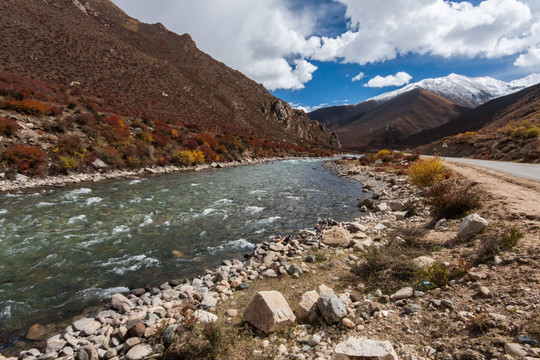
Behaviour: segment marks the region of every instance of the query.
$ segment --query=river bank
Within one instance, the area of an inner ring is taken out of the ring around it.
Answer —
[[[187,350],[199,358],[258,358],[311,359],[350,358],[342,348],[357,349],[359,338],[367,339],[382,359],[478,359],[495,358],[514,359],[538,357],[535,328],[540,305],[538,261],[540,254],[536,232],[539,217],[532,213],[519,224],[526,237],[512,250],[499,253],[494,260],[472,265],[475,249],[484,238],[466,242],[455,241],[462,219],[440,222],[434,227],[421,192],[409,184],[406,177],[377,172],[373,169],[347,164],[332,164],[331,168],[337,173],[363,181],[374,180],[378,187],[359,195],[359,205],[367,207],[366,215],[347,222],[339,222],[329,219],[319,221],[313,229],[306,229],[294,234],[283,234],[257,245],[243,260],[224,260],[222,265],[195,278],[180,282],[172,280],[155,287],[132,289],[126,296],[118,294],[112,296],[111,308],[78,320],[63,333],[47,340],[45,348],[20,352],[23,359],[50,358],[110,359],[125,358],[132,360],[185,355]],[[296,322],[282,330],[268,334],[251,329],[240,317],[257,292],[270,290],[279,291],[296,313]],[[462,267],[462,272],[444,284],[432,286],[433,279],[426,271],[418,282],[403,278],[415,263],[417,270],[435,263],[454,268]],[[501,205],[500,200],[488,196],[480,213],[492,226],[518,215],[513,208],[508,209],[507,219],[491,209]],[[330,297],[344,312],[336,318],[320,310],[319,299]],[[391,265],[387,270],[372,268],[367,274],[362,272],[366,264],[381,264]],[[488,183],[476,176],[482,187]]]
[[[111,170],[100,172],[41,177],[29,177],[19,174],[16,175],[14,179],[0,179],[0,194],[6,192],[38,188],[57,187],[63,187],[69,185],[123,179],[137,179],[142,177],[163,174],[169,174],[184,171],[201,171],[214,168],[224,168],[251,165],[283,160],[294,158],[292,157],[273,157],[271,158],[264,158],[246,159],[241,162],[237,161],[227,162],[214,162],[210,164],[204,164],[193,166],[177,166],[173,165],[165,166],[156,166],[131,170]]]

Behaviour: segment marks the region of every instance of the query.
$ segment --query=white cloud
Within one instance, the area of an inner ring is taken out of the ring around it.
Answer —
[[[495,58],[515,55],[515,66],[531,66],[536,63],[540,44],[540,0],[484,0],[476,6],[467,1],[455,2],[444,0],[337,0],[317,1],[309,4],[288,0],[159,0],[159,6],[147,0],[113,0],[130,14],[146,22],[161,22],[174,32],[191,34],[199,48],[271,89],[299,89],[311,80],[316,69],[312,61],[355,63],[362,65],[390,60],[407,54],[432,55],[444,57]],[[333,7],[346,7],[346,23],[348,30],[337,36],[321,33],[328,15],[326,9]],[[293,3],[303,4],[295,7]]]
[[[365,76],[366,75],[362,72],[360,72],[360,73],[353,77],[352,80],[354,82],[362,80]]]
[[[519,56],[514,63],[515,66],[522,67],[540,67],[540,46],[538,46],[528,50],[528,52]]]
[[[486,0],[475,6],[468,2],[454,2],[439,0],[388,0],[384,1],[372,0],[359,1],[353,0],[336,0],[346,5],[349,27],[357,35],[352,42],[337,52],[338,56],[342,56],[345,62],[363,64],[393,59],[400,55],[405,55],[409,53],[428,54],[445,57],[462,56],[471,58],[475,57],[496,58],[503,56],[518,54],[540,43],[540,34],[534,23],[540,16],[540,6],[533,6],[535,0]]]
[[[412,78],[412,76],[407,73],[402,71],[397,73],[394,75],[389,75],[385,77],[378,75],[368,81],[363,87],[375,87],[379,88],[382,87],[397,86],[401,86],[409,83]]]

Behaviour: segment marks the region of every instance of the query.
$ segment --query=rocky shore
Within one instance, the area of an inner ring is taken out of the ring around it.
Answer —
[[[372,282],[352,275],[370,256],[394,249],[392,254],[406,253],[411,245],[404,229],[428,228],[412,247],[421,247],[421,241],[440,244],[411,259],[418,269],[433,269],[432,265],[459,266],[471,246],[471,242],[456,243],[457,234],[473,236],[496,219],[486,219],[477,214],[460,220],[440,221],[433,227],[421,192],[409,184],[406,177],[379,173],[370,168],[344,166],[328,162],[327,167],[339,175],[362,181],[366,192],[359,195],[359,218],[349,222],[338,222],[331,219],[320,220],[314,227],[295,234],[279,236],[259,244],[241,260],[224,260],[222,265],[195,278],[181,281],[172,280],[155,287],[132,289],[129,294],[114,294],[109,307],[91,316],[78,319],[62,333],[47,339],[44,348],[21,351],[18,358],[27,360],[70,359],[94,360],[103,359],[122,359],[183,358],[183,351],[195,352],[187,338],[209,325],[227,341],[206,338],[198,346],[209,347],[214,355],[199,358],[352,359],[518,359],[539,358],[540,344],[530,335],[540,308],[540,273],[538,269],[540,250],[537,243],[499,254],[493,262],[464,266],[460,275],[441,286],[430,286],[428,272],[423,281],[389,291],[389,284]],[[247,325],[251,336],[233,336]],[[234,353],[227,357],[226,342],[232,343]]]
[[[50,187],[62,187],[71,184],[75,184],[87,182],[99,182],[108,180],[129,179],[161,174],[168,174],[183,171],[200,171],[213,168],[220,168],[242,166],[283,160],[288,158],[247,158],[241,162],[237,161],[229,162],[216,162],[194,166],[176,166],[172,165],[166,166],[156,166],[132,170],[111,170],[100,172],[41,177],[30,177],[20,174],[15,175],[14,179],[6,179],[4,174],[0,174],[0,193],[4,192],[35,188]]]

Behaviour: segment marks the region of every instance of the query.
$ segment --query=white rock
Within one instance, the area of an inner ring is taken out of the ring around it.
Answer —
[[[194,312],[193,316],[199,320],[196,321],[203,323],[212,323],[217,321],[218,320],[218,316],[209,312],[202,310],[199,309]]]
[[[348,247],[351,241],[351,234],[345,229],[341,227],[336,226],[323,231],[321,242],[327,245],[335,247]]]
[[[297,317],[298,317],[299,321],[306,322],[313,322],[317,317],[317,301],[319,298],[319,294],[315,290],[309,291],[304,293],[300,302],[297,307],[295,312]]]
[[[476,213],[474,213],[464,218],[460,225],[457,236],[465,238],[473,236],[481,232],[484,228],[488,226],[488,221],[480,216]]]
[[[412,297],[413,295],[413,288],[411,287],[405,287],[396,292],[392,297],[395,300],[407,299]]]
[[[153,350],[151,346],[147,344],[140,344],[138,345],[137,345],[132,348],[127,352],[126,357],[129,360],[140,360],[152,354]]]
[[[398,357],[393,347],[389,341],[377,341],[353,337],[345,342],[340,343],[335,347],[332,359],[338,360],[368,359],[373,360],[398,360]]]
[[[287,302],[281,293],[277,291],[263,291],[258,293],[246,308],[243,314],[243,318],[257,328],[267,333],[268,333],[278,330],[295,321],[296,317],[291,310]]]

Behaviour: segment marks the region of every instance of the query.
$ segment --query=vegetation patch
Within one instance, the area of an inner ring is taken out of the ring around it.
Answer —
[[[442,164],[442,160],[437,157],[426,159],[421,159],[417,161],[410,165],[409,170],[409,178],[412,185],[423,188],[431,186],[441,181],[445,178],[445,170]]]
[[[426,193],[427,202],[431,207],[432,214],[437,219],[445,218],[446,219],[455,219],[463,217],[466,213],[472,210],[477,209],[481,206],[481,195],[479,191],[473,188],[471,184],[454,180],[449,180],[432,185]]]
[[[520,239],[524,236],[522,232],[515,226],[506,226],[502,227],[498,226],[493,227],[480,237],[480,244],[473,262],[476,264],[482,264],[493,260],[495,256],[504,251],[512,250],[518,243]]]

